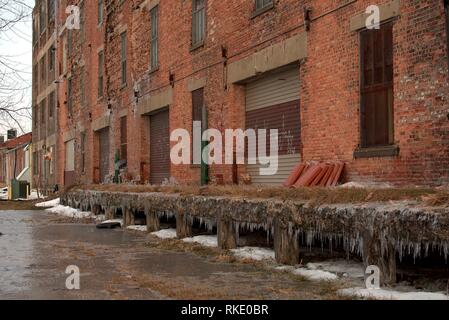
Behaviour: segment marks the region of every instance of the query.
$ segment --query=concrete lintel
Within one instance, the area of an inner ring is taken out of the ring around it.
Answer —
[[[172,87],[168,87],[170,88],[166,89],[155,95],[147,95],[139,99],[138,107],[138,111],[139,115],[147,115],[153,112],[166,107],[173,103],[173,91]]]
[[[400,0],[393,0],[389,2],[379,6],[380,12],[380,21],[381,23],[385,21],[400,15]],[[350,31],[354,32],[366,28],[366,20],[371,15],[364,12],[355,16],[350,19]]]
[[[68,131],[63,134],[63,142],[65,143],[71,140],[75,139],[76,133],[75,135],[75,130],[73,129],[69,131]]]
[[[110,126],[110,115],[107,113],[104,114],[104,115],[92,122],[92,129],[94,132],[99,131]]]
[[[249,79],[261,73],[273,70],[281,67],[301,60],[307,57],[307,33],[303,32],[285,40],[270,46],[255,53],[247,57],[232,63],[228,67],[228,84],[237,83]]]
[[[187,85],[188,91],[191,92],[205,87],[207,83],[207,79],[205,76],[204,78],[196,79],[189,79]]]

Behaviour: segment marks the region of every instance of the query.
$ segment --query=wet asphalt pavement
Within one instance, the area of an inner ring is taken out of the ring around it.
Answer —
[[[146,235],[119,230],[97,230],[94,225],[62,222],[44,211],[0,211],[0,259],[0,299],[316,299],[333,297],[333,290],[325,286],[303,281],[290,275],[274,272],[249,264],[218,262],[192,253],[161,249],[147,244],[158,240]],[[71,265],[77,266],[80,271],[80,290],[67,290],[65,269]]]

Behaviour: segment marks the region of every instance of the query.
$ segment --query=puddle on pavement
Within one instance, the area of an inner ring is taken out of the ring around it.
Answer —
[[[0,211],[0,247],[0,299],[125,299],[129,298],[144,299],[155,299],[168,298],[157,287],[153,288],[154,283],[161,283],[176,279],[175,283],[194,287],[193,291],[211,290],[211,284],[221,284],[210,294],[219,294],[222,286],[227,288],[231,297],[234,291],[245,293],[244,298],[251,298],[255,286],[268,290],[275,286],[284,286],[294,291],[298,284],[288,277],[280,282],[278,278],[255,271],[253,266],[222,263],[213,263],[191,253],[183,253],[154,249],[145,246],[147,239],[144,234],[137,234],[120,230],[97,230],[94,225],[78,224],[60,224],[52,222],[53,217],[43,211]],[[65,270],[68,265],[77,265],[81,272],[82,291],[68,291],[65,287]],[[147,281],[147,285],[141,285],[143,281]]]

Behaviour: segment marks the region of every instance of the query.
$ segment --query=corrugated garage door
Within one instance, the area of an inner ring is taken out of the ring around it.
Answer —
[[[100,150],[100,177],[102,183],[106,182],[106,179],[109,174],[109,152],[110,146],[109,131],[109,127],[104,129],[103,129],[98,132],[99,136]]]
[[[161,184],[164,180],[170,178],[170,147],[169,134],[170,136],[169,127],[169,110],[167,109],[150,116],[150,184]]]
[[[300,90],[299,67],[295,66],[296,67],[270,74],[247,84],[246,91],[246,129],[279,129],[279,168],[277,174],[272,176],[261,176],[259,171],[262,165],[248,165],[247,169],[252,178],[252,183],[259,185],[281,185],[291,172],[300,159]],[[267,137],[267,152],[269,152],[269,137]]]

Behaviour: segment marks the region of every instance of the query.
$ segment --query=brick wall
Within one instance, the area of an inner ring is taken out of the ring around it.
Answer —
[[[191,131],[192,101],[187,84],[193,79],[207,78],[205,101],[209,114],[209,127],[221,129],[244,127],[245,90],[243,85],[227,84],[227,65],[305,31],[303,7],[312,7],[310,30],[307,34],[307,58],[302,61],[299,71],[301,80],[301,152],[304,160],[344,160],[347,164],[345,179],[355,181],[379,181],[402,185],[437,185],[449,182],[448,58],[443,1],[436,0],[418,1],[401,1],[399,17],[394,18],[394,142],[400,149],[399,156],[355,159],[354,154],[360,143],[359,33],[350,29],[351,18],[363,12],[373,2],[368,0],[348,1],[327,0],[315,1],[275,0],[275,8],[252,18],[254,1],[227,1],[207,0],[207,27],[205,45],[192,51],[190,40],[192,1],[164,0],[159,4],[159,69],[150,71],[150,13],[140,6],[148,2],[141,0],[127,1],[109,0],[105,2],[104,24],[97,28],[97,1],[85,1],[87,30],[85,41],[77,46],[69,65],[74,83],[73,117],[69,119],[64,104],[66,85],[59,85],[59,124],[60,134],[74,130],[78,142],[81,130],[87,133],[86,162],[86,175],[78,174],[79,183],[95,182],[95,169],[99,164],[98,137],[92,130],[92,123],[104,115],[110,105],[110,172],[113,173],[113,160],[120,143],[120,117],[127,116],[128,126],[128,171],[131,178],[144,182],[149,180],[149,119],[137,113],[139,101],[148,95],[155,95],[169,87],[169,73],[174,74],[173,102],[170,106],[170,129],[184,128]],[[171,175],[180,181],[188,183],[198,183],[200,175],[198,167],[171,165]],[[105,53],[105,97],[97,100],[97,51],[103,45]],[[127,33],[127,86],[122,87],[120,77],[120,35],[125,29]],[[84,61],[87,72],[86,87],[89,93],[87,102],[83,107],[79,101],[80,91],[79,69],[73,69],[73,63]],[[232,182],[232,166],[211,166],[211,175],[223,174],[226,183]],[[59,180],[63,174],[64,151],[63,141],[59,140]],[[222,58],[222,47],[227,48],[227,58]],[[76,162],[79,171],[80,160],[78,151]],[[376,4],[390,3],[385,0],[379,0]],[[59,49],[58,58],[62,62],[62,53]],[[139,88],[136,100],[134,88]]]

